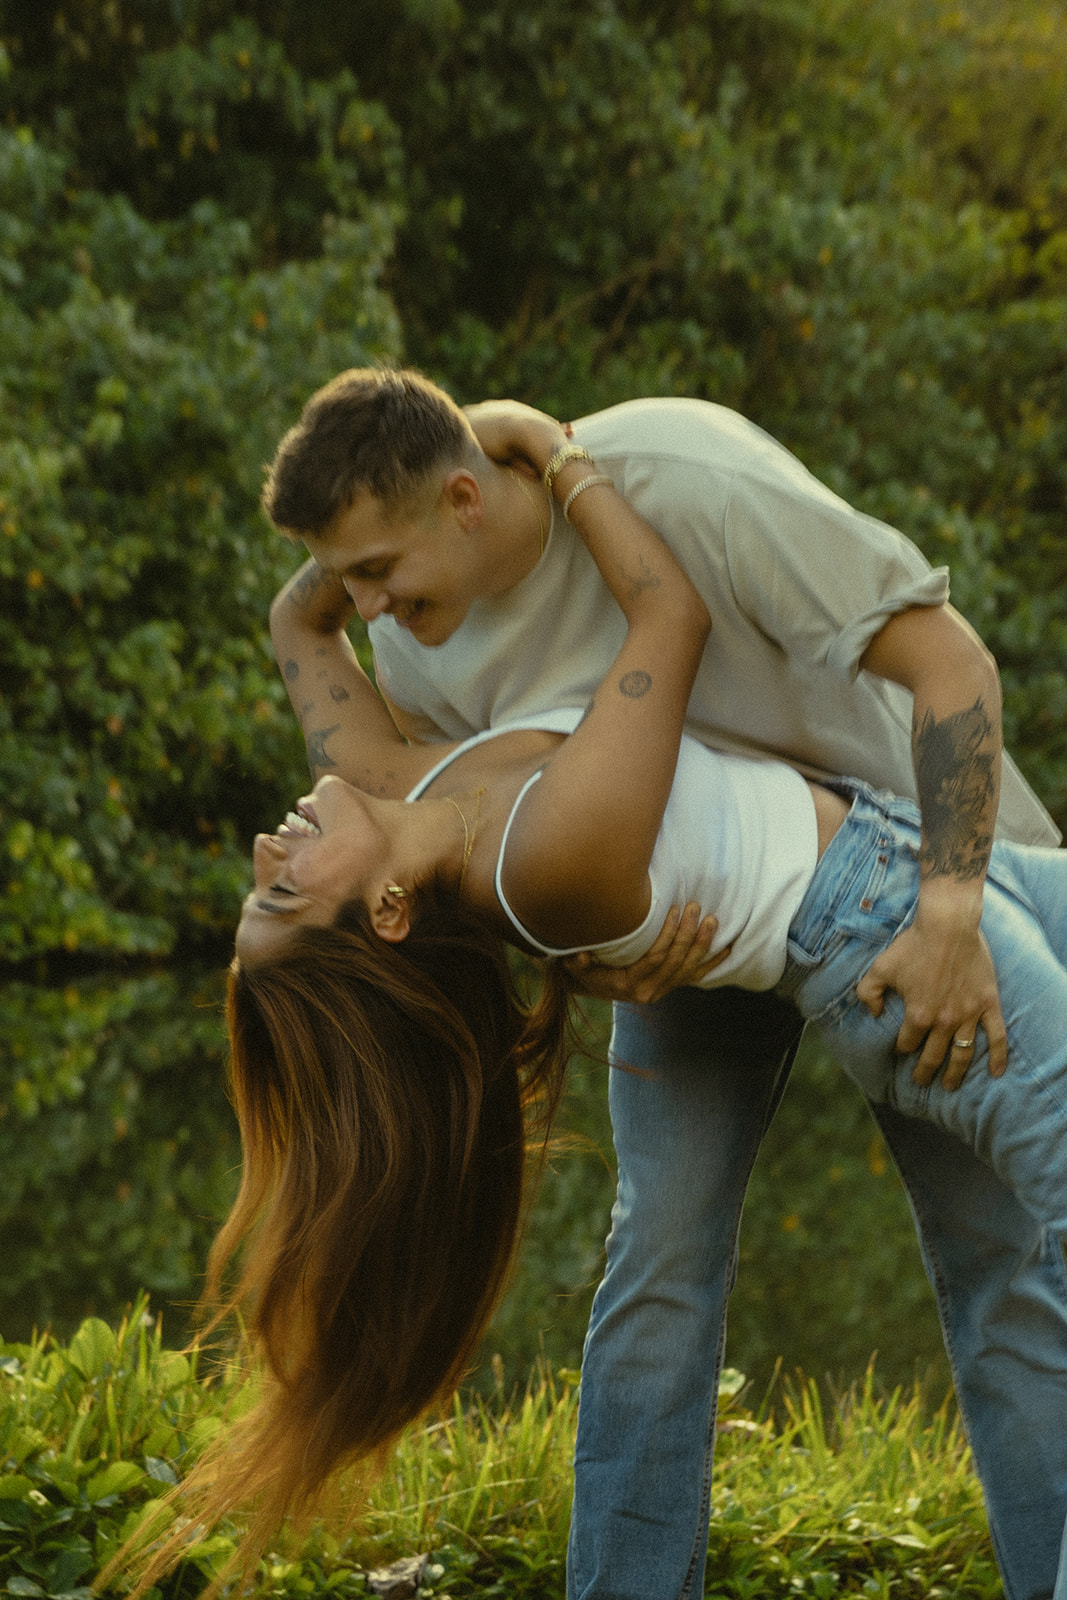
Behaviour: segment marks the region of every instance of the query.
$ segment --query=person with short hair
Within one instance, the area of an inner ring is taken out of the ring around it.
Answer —
[[[918,803],[914,850],[922,871],[915,908],[855,986],[870,1017],[891,1016],[897,1048],[913,1056],[917,1086],[950,1097],[979,1049],[995,1076],[1007,1065],[1007,1040],[992,962],[978,922],[995,824],[1007,838],[1051,845],[1056,831],[1001,750],[999,685],[993,659],[947,602],[948,584],[899,533],[851,509],[757,427],[723,408],[686,400],[634,401],[574,424],[570,444],[556,443],[568,495],[576,472],[611,482],[666,539],[706,605],[712,622],[686,715],[686,729],[708,747],[741,756],[774,756],[817,784],[843,772]],[[264,497],[268,515],[296,536],[368,621],[379,682],[399,728],[412,739],[461,739],[541,712],[584,707],[619,647],[626,628],[587,551],[570,529],[543,446],[555,423],[519,406],[476,407],[468,417],[418,375],[378,371],[345,374],[317,395],[279,449]],[[612,1058],[643,1070],[611,1073],[610,1096],[620,1175],[605,1276],[595,1302],[585,1351],[568,1583],[574,1600],[699,1594],[707,1540],[708,1494],[725,1301],[735,1273],[737,1224],[748,1172],[793,1060],[801,1025],[791,1005],[771,991],[681,986],[653,1005],[617,1004]],[[1060,1245],[989,1168],[943,1130],[878,1103],[872,1107],[909,1189],[1007,1590],[1018,1599],[1054,1593],[1067,1499],[1067,1288]],[[587,968],[585,982],[652,999],[707,955],[708,930],[690,910],[662,970],[641,960],[620,980]],[[329,774],[345,737],[345,703],[309,696],[304,724],[314,771]],[[416,444],[427,407],[438,417],[420,476]]]

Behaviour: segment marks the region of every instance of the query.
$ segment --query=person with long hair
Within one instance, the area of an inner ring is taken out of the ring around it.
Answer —
[[[557,964],[537,1006],[520,1001],[503,954],[503,939],[551,958],[592,949],[603,962],[632,965],[650,949],[671,905],[700,907],[705,934],[678,978],[781,992],[818,1023],[868,1093],[967,1139],[1047,1225],[1067,1234],[1067,1164],[1060,1160],[1067,1100],[1067,852],[996,846],[983,916],[1008,1005],[1012,1081],[992,1070],[986,1046],[962,1083],[930,1082],[893,1048],[899,1024],[881,996],[856,994],[879,951],[913,918],[920,885],[917,809],[853,781],[817,785],[783,763],[715,753],[683,736],[687,701],[709,632],[708,609],[663,543],[586,458],[552,433],[554,491],[592,554],[626,621],[619,651],[585,713],[564,710],[442,748],[408,745],[358,663],[344,629],[353,608],[342,582],[309,561],[273,605],[272,638],[293,700],[321,754],[329,714],[329,770],[275,831],[255,841],[255,886],[243,908],[229,995],[233,1089],[245,1153],[241,1192],[211,1256],[207,1293],[224,1309],[241,1309],[265,1377],[261,1400],[194,1475],[191,1494],[201,1516],[250,1500],[257,1510],[244,1553],[255,1553],[283,1514],[308,1510],[340,1465],[385,1453],[402,1428],[458,1383],[501,1292],[522,1217],[525,1126],[551,1117],[566,1064],[566,987]]]
[[[991,839],[1055,845],[1058,831],[1003,749],[997,663],[949,601],[949,578],[897,530],[850,505],[752,421],[721,405],[675,395],[625,401],[573,423],[572,439],[667,542],[714,619],[687,711],[686,730],[712,749],[779,758],[817,782],[847,772],[919,804],[923,874],[915,916],[877,956],[862,982],[873,1007],[891,992],[900,1051],[915,1052],[922,1081],[960,1082],[982,1037],[995,1071],[1006,1062],[1006,1038],[992,961],[979,926]],[[643,1070],[609,1074],[608,1098],[619,1177],[602,1275],[584,1344],[567,1580],[571,1600],[632,1600],[699,1593],[706,1555],[717,1392],[728,1300],[738,1269],[738,1226],[751,1167],[787,1082],[804,1026],[797,1009],[771,989],[668,987],[675,959],[701,944],[697,913],[686,912],[664,969],[590,967],[583,980],[613,1002],[611,1057]],[[342,584],[367,624],[376,681],[402,731],[416,741],[452,741],[550,709],[584,707],[612,663],[624,624],[613,597],[542,475],[551,420],[511,401],[461,408],[422,374],[380,367],[344,372],[313,395],[275,452],[263,498],[268,517]],[[1032,1600],[1053,1590],[1067,1507],[1067,1283],[1060,1245],[969,1146],[882,1101],[868,1102],[906,1188],[1007,1591]],[[319,704],[305,673],[297,708],[316,707],[304,724],[313,771],[326,773],[345,720],[327,694]]]
[[[849,503],[753,421],[720,404],[675,394],[630,399],[574,421],[571,436],[666,541],[708,606],[714,625],[687,709],[686,730],[712,749],[780,758],[816,781],[847,772],[919,804],[923,877],[915,916],[879,954],[862,980],[873,1007],[891,992],[900,1051],[915,1052],[923,1081],[959,1082],[981,1037],[998,1071],[1007,1047],[992,961],[980,931],[983,877],[993,837],[1050,846],[1060,834],[1002,747],[1000,686],[994,658],[949,601],[949,572],[932,567],[906,535]],[[804,1027],[797,1009],[770,989],[667,987],[649,966],[632,971],[593,966],[584,981],[613,1002],[611,1058],[643,1070],[609,1074],[608,1096],[619,1181],[584,1350],[567,1577],[570,1600],[638,1600],[699,1594],[706,1560],[718,1379],[725,1343],[727,1301],[739,1271],[738,1230],[749,1173],[787,1082]],[[461,408],[439,387],[413,371],[372,368],[343,373],[315,393],[278,446],[263,498],[268,517],[340,579],[367,623],[376,679],[403,730],[416,740],[455,740],[552,707],[583,707],[613,660],[623,620],[587,551],[543,481],[545,418],[511,401]],[[883,1101],[867,1100],[907,1193],[1005,1586],[1016,1600],[1045,1598],[1055,1586],[1067,1503],[1067,1282],[1060,1244],[967,1144]],[[330,753],[336,706],[306,727],[313,765]],[[692,940],[696,923],[684,915],[678,937]]]

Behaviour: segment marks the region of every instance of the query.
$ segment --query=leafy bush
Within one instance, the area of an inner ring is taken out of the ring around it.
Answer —
[[[81,977],[59,987],[18,982],[0,987],[0,1027],[6,1042],[7,1091],[0,1116],[0,1212],[5,1218],[2,1328],[7,1338],[28,1337],[35,1324],[70,1330],[93,1308],[110,1314],[146,1286],[162,1301],[178,1301],[179,1310],[167,1319],[172,1339],[182,1335],[184,1303],[196,1296],[210,1240],[232,1197],[239,1154],[236,1126],[224,1096],[224,1051],[218,980],[175,971],[109,980]]]
[[[328,226],[315,258],[269,270],[257,264],[247,228],[205,201],[175,224],[150,224],[123,198],[73,190],[67,165],[26,133],[0,129],[0,942],[0,959],[17,976],[0,990],[3,1092],[0,1098],[1,1206],[7,1240],[2,1289],[8,1334],[54,1317],[65,1327],[93,1307],[114,1310],[142,1285],[184,1301],[195,1295],[208,1242],[231,1195],[238,1150],[224,1094],[218,986],[199,976],[191,951],[219,966],[246,879],[249,836],[288,801],[307,769],[264,631],[269,598],[300,556],[266,530],[257,508],[261,465],[311,385],[342,366],[396,351],[396,320],[377,283],[389,241],[388,217],[371,209]],[[115,969],[115,960],[181,955],[173,972]]]
[[[0,846],[5,870],[0,911],[0,959],[10,962],[55,952],[161,954],[228,929],[246,873],[246,837],[297,780],[299,746],[265,636],[266,607],[298,555],[265,531],[257,506],[262,463],[310,387],[340,367],[396,350],[396,320],[376,283],[390,239],[387,220],[375,213],[333,224],[316,259],[267,271],[252,261],[247,229],[204,201],[175,224],[149,224],[123,198],[69,191],[65,165],[27,134],[0,129],[0,615]]]

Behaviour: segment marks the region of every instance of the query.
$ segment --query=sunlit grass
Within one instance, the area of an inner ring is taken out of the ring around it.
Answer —
[[[873,1371],[829,1408],[812,1382],[781,1382],[753,1409],[737,1374],[724,1381],[706,1594],[740,1600],[769,1595],[991,1598],[1000,1594],[977,1485],[958,1421],[947,1403],[931,1415],[919,1391],[880,1394]],[[45,1339],[0,1352],[0,1446],[0,1579],[8,1593],[30,1600],[90,1600],[90,1579],[217,1429],[234,1381],[223,1366],[206,1382],[204,1361],[167,1351],[140,1305],[117,1332],[91,1320],[65,1348]],[[364,1595],[368,1572],[417,1556],[424,1597],[507,1595],[552,1600],[563,1594],[577,1392],[573,1375],[542,1368],[521,1392],[454,1401],[447,1413],[409,1431],[351,1529],[317,1525],[308,1536],[283,1536],[259,1566],[257,1596]],[[224,1523],[166,1584],[167,1595],[190,1596],[223,1564],[235,1545],[236,1526]]]

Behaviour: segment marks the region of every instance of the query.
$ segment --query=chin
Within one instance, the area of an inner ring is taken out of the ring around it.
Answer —
[[[436,648],[443,645],[451,639],[461,626],[467,616],[467,609],[466,605],[458,614],[454,611],[442,615],[432,613],[420,619],[424,625],[411,630],[418,642],[426,648]]]
[[[420,645],[426,648],[435,648],[441,646],[451,638],[455,630],[455,625],[451,625],[439,618],[418,618],[413,626],[409,624],[407,630]]]

